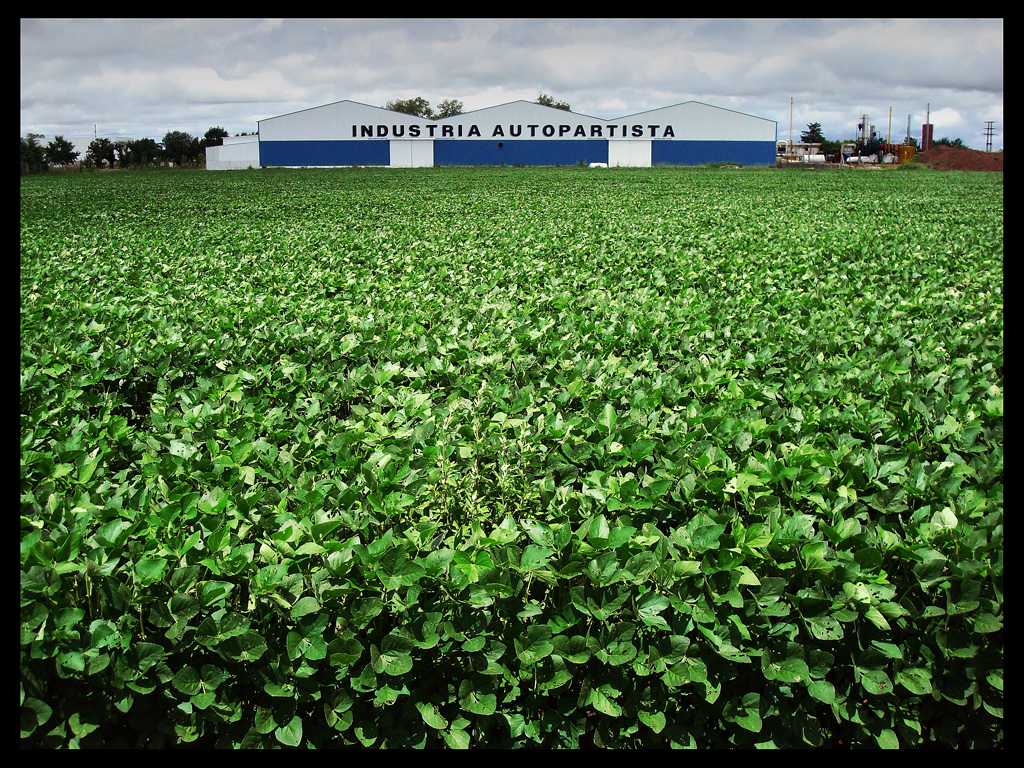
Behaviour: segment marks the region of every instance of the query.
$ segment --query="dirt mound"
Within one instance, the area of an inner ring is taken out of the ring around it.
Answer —
[[[936,170],[981,171],[1003,171],[1003,158],[1002,153],[987,153],[963,147],[953,147],[944,145],[935,147],[914,156],[913,161],[925,164]]]

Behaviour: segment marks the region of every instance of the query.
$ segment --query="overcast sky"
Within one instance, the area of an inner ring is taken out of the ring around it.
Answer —
[[[778,139],[789,139],[793,98],[793,140],[812,122],[820,123],[827,140],[855,138],[862,113],[883,137],[901,142],[909,129],[919,142],[928,104],[935,137],[961,138],[970,147],[985,150],[985,121],[994,121],[993,150],[1003,147],[1003,19],[994,19],[355,19],[21,19],[21,134],[63,135],[84,153],[92,137],[161,139],[171,129],[200,137],[214,125],[233,135],[254,132],[260,119],[347,99],[381,107],[390,100],[423,96],[433,106],[445,99],[460,100],[467,111],[546,94],[570,104],[573,112],[603,118],[617,118],[650,109],[695,100],[778,121]]]

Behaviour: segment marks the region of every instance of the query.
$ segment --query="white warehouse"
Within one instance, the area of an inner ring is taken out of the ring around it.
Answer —
[[[426,167],[456,165],[568,165],[600,163],[612,166],[694,165],[726,161],[743,165],[774,165],[776,154],[777,122],[696,101],[692,101],[613,119],[596,118],[526,101],[517,101],[436,120],[422,118],[346,100],[258,121],[258,135],[226,138],[223,146],[207,148],[207,169],[214,170],[254,167],[327,167],[361,165],[400,167]]]

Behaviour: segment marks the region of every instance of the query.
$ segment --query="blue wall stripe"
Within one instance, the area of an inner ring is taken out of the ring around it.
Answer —
[[[260,166],[321,166],[344,165],[390,165],[390,149],[388,140],[354,141],[259,141]]]
[[[579,163],[608,162],[608,142],[603,140],[454,140],[434,139],[434,164],[439,165],[572,165]]]
[[[776,141],[703,141],[681,140],[652,140],[651,157],[652,165],[666,164],[673,165],[695,165],[707,163],[725,163],[732,162],[744,165],[774,165],[776,157]]]
[[[574,165],[578,163],[608,162],[608,140],[442,140],[434,139],[434,165]],[[390,149],[388,140],[337,141],[259,141],[260,166],[390,165]],[[707,163],[735,162],[744,165],[775,165],[776,143],[761,141],[715,141],[651,140],[651,165],[695,165]]]

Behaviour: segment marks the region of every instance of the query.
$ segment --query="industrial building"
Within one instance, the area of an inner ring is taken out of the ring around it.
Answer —
[[[691,101],[613,119],[596,118],[522,100],[433,120],[346,100],[257,121],[257,135],[226,138],[222,146],[207,148],[207,169],[216,170],[256,167],[321,167],[356,166],[417,167],[489,165],[599,165],[640,167],[718,163],[749,165],[774,165],[778,122],[695,101]]]

